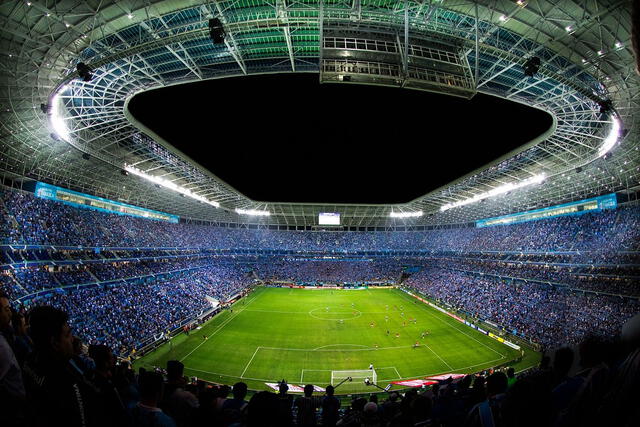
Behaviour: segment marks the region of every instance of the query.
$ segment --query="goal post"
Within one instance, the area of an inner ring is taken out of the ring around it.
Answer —
[[[346,379],[351,377],[352,381],[346,383],[344,388],[353,389],[359,389],[368,387],[364,382],[368,379],[373,384],[377,384],[377,374],[375,369],[365,369],[363,370],[347,370],[331,371],[331,385],[336,386]]]

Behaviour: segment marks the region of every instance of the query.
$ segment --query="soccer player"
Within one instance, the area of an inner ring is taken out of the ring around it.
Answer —
[[[374,367],[372,363],[370,363],[369,369],[372,370],[373,370]]]
[[[414,349],[418,347],[419,347],[420,343],[419,345],[419,341],[416,341],[416,342],[413,347]]]
[[[387,337],[389,335],[390,331],[388,330],[386,331]]]

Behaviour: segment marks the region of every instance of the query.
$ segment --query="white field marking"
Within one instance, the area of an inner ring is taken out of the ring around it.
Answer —
[[[225,374],[221,373],[202,370],[191,368],[189,368],[185,366],[184,370],[189,370],[197,372],[207,373],[213,375],[217,375],[222,377],[226,377],[238,379],[242,379],[258,381],[269,382],[276,382],[280,380],[278,380],[259,378],[253,378],[245,377],[241,378],[233,375]]]
[[[254,312],[262,312],[269,313],[288,314],[308,314],[308,312],[300,312],[284,311],[272,310],[252,309],[248,309],[245,311]]]
[[[296,351],[315,352],[313,351],[322,352],[332,352],[343,351],[348,352],[363,351],[367,351],[386,350],[393,349],[410,348],[414,345],[408,345],[406,346],[398,346],[377,348],[373,348],[369,347],[362,349],[326,349],[292,348],[288,348],[268,347],[262,346],[259,348],[271,350],[290,351]]]
[[[336,312],[338,313],[331,312],[327,312],[327,313],[339,315],[343,315],[352,314],[354,310],[358,314],[355,316],[344,318],[324,318],[314,315],[313,312],[320,310],[322,310],[322,307],[321,307],[310,310],[308,313],[309,315],[310,316],[317,319],[327,321],[327,320],[334,321],[353,320],[358,318],[362,316],[362,312],[356,309],[353,309],[347,312]]]
[[[321,371],[323,372],[346,371],[344,370],[319,369],[303,369],[306,371],[315,371],[319,372]],[[375,367],[376,372],[377,371],[381,370],[396,369],[394,368],[396,367],[393,366],[389,367]],[[369,369],[353,369],[351,370],[345,370],[348,371],[358,370],[362,371],[367,370]]]
[[[197,346],[183,357],[180,360],[181,363],[183,361],[194,352],[201,346],[208,341],[209,337],[210,338],[218,332],[232,320],[240,314],[240,312],[245,310],[247,308],[242,308],[237,310],[235,314],[226,319],[222,324],[218,325],[217,329],[204,340]],[[244,307],[248,306],[252,302],[259,296],[255,296],[254,298],[247,303]]]
[[[355,344],[330,344],[332,345],[327,345],[311,349],[311,351],[314,351],[329,347],[342,346],[365,347],[363,348],[371,349],[373,350],[374,348],[368,346]],[[335,349],[338,350],[342,350],[340,349]]]
[[[503,358],[506,358],[506,356],[478,340],[474,337],[468,334],[464,331],[460,329],[455,327],[452,323],[447,322],[441,319],[428,311],[425,311],[427,314],[436,319],[444,323],[452,328],[457,330],[463,334],[477,342],[482,345],[491,350],[495,353],[499,355]],[[403,291],[402,294],[407,297],[405,298],[409,298],[411,297],[407,296]],[[423,303],[424,307],[426,307],[430,308],[430,306],[428,306]]]
[[[410,379],[446,374],[452,372],[448,371],[441,371],[439,372],[435,372],[424,374],[417,375],[413,375],[408,377],[402,377],[398,378],[399,380]],[[236,379],[240,377],[238,377],[227,374],[220,373],[202,370],[186,367],[184,369],[193,371],[198,372],[206,373],[223,377],[236,378]],[[456,371],[459,371],[494,362],[505,359],[504,357],[485,362],[456,369]],[[253,378],[245,377],[241,379],[265,382],[276,382],[280,379],[275,379]],[[306,369],[306,371],[312,371],[314,370]],[[321,370],[324,371],[331,371],[329,370]]]
[[[260,349],[262,347],[257,347],[250,360],[249,361],[246,365],[240,377],[241,378],[243,378],[244,375],[249,366],[257,353]]]
[[[302,383],[303,381],[304,372],[336,372],[336,370],[320,369],[303,369],[301,374],[301,378],[300,382]],[[391,366],[393,367],[389,367],[375,368],[376,372],[393,369],[396,373],[398,377],[400,377],[399,373],[395,367],[396,366]],[[385,381],[392,379],[391,378],[387,379],[388,378],[382,378],[378,375],[378,380]]]
[[[400,377],[401,379],[401,376],[396,368],[394,366],[394,369],[399,379]]]
[[[286,311],[274,310],[252,309],[248,309],[244,311],[255,312],[273,313],[280,314],[309,314],[309,312]],[[389,314],[389,311],[377,311],[371,312],[355,310],[363,314]],[[422,313],[424,310],[405,310],[404,313],[407,314],[418,313]],[[338,313],[336,314],[352,314],[352,310],[347,313],[346,311]],[[322,308],[317,308],[310,311],[318,310]],[[321,319],[324,320],[329,320],[327,319]],[[328,313],[332,313],[331,311]]]
[[[425,344],[423,344],[423,346],[430,350],[433,354],[441,360],[449,369],[453,370],[453,368],[441,357],[433,350],[427,345]]]

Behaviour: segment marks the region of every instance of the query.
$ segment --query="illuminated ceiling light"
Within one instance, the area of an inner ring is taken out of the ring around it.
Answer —
[[[612,126],[608,135],[601,146],[598,151],[598,157],[601,157],[607,154],[614,146],[618,140],[620,133],[620,129],[621,127],[619,119],[614,115],[612,115]]]
[[[257,216],[270,216],[270,212],[268,211],[264,211],[252,209],[243,209],[237,208],[236,207],[235,212],[242,215]]]
[[[391,212],[389,216],[392,218],[409,218],[420,217],[423,215],[423,211],[416,211],[412,212]]]
[[[183,195],[218,208],[221,206],[218,202],[210,200],[174,183],[173,182],[163,178],[154,176],[147,174],[139,169],[125,164],[124,170],[147,180],[153,183],[177,192]]]
[[[525,7],[527,3],[525,2],[527,1],[521,0],[517,0],[516,3],[517,5],[521,7]]]
[[[624,46],[624,44],[620,42],[616,42],[615,44],[615,48],[618,50],[622,49]]]
[[[61,139],[67,142],[71,141],[70,140],[70,133],[66,125],[65,120],[62,114],[63,101],[61,95],[67,88],[63,86],[53,97],[51,105],[51,109],[50,122],[53,129],[56,135]]]
[[[603,56],[605,52],[602,50],[598,50],[597,53],[599,56]]]
[[[508,17],[504,15],[500,15],[499,20],[502,22],[506,22],[508,19]]]
[[[126,16],[130,19],[134,18],[132,17],[134,16],[130,13]]]
[[[463,206],[505,193],[530,185],[542,183],[546,177],[544,173],[542,173],[531,177],[517,183],[511,183],[499,186],[487,192],[478,194],[471,198],[469,198],[453,203],[446,204],[440,207],[441,212],[457,207]]]
[[[30,2],[26,2],[27,6],[31,6],[33,4]]]
[[[69,23],[65,23],[65,25],[68,29],[71,25]]]

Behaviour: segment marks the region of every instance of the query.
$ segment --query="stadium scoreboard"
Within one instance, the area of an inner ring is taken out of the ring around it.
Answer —
[[[318,224],[321,225],[340,225],[340,213],[319,213],[318,220]]]

